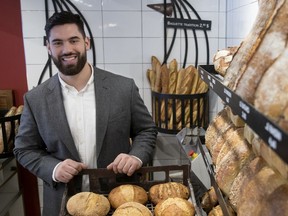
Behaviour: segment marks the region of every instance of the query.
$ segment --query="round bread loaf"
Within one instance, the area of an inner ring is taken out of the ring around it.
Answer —
[[[216,173],[215,177],[219,187],[223,192],[226,195],[228,195],[233,182],[236,177],[244,165],[252,160],[255,156],[250,147],[250,145],[245,142],[239,141],[238,145],[229,151],[221,160],[216,166],[215,173]]]
[[[282,176],[274,171],[274,170],[267,166],[264,166],[245,186],[240,189],[240,199],[238,203],[237,210],[237,216],[249,216],[260,215],[261,208],[259,206],[263,206],[263,200],[271,194],[277,188],[282,185],[288,181],[281,177]],[[255,207],[258,206],[258,208]]]
[[[234,209],[237,209],[238,202],[240,198],[240,189],[246,185],[266,164],[265,162],[261,157],[257,157],[254,159],[249,163],[243,167],[233,182],[229,192],[229,200],[231,204]]]
[[[127,202],[137,202],[143,204],[144,204],[148,201],[148,197],[147,193],[142,187],[135,185],[129,184],[125,184],[127,185],[122,185],[115,188],[109,193],[108,198],[112,207],[115,209],[119,207],[121,205]]]
[[[216,142],[215,141],[217,137],[225,131],[227,127],[230,127],[231,123],[232,123],[229,117],[228,118],[227,107],[226,107],[220,111],[217,115],[211,122],[208,127],[205,134],[205,144],[207,148],[211,151],[211,150]]]
[[[157,204],[161,201],[166,200],[167,198],[180,197],[178,198],[188,199],[189,195],[189,191],[187,187],[184,185],[180,183],[176,182],[169,182],[167,183],[159,184],[152,186],[149,190],[149,198],[152,203]]]
[[[259,206],[260,210],[260,215],[262,216],[281,215],[285,216],[288,215],[288,184],[284,184],[275,189],[267,198],[265,198],[263,205]]]
[[[117,208],[113,214],[113,216],[152,216],[152,212],[145,206],[144,205],[137,202],[128,202],[121,205]]]
[[[68,201],[66,205],[67,210],[70,215],[75,216],[106,216],[108,213],[110,209],[110,204],[108,200],[105,196],[101,195],[91,192],[81,192],[72,196]]]
[[[169,198],[165,200],[164,200],[157,204],[154,210],[155,216],[191,216],[195,215],[195,209],[192,203],[185,199],[179,198],[180,197],[177,197],[173,198]]]

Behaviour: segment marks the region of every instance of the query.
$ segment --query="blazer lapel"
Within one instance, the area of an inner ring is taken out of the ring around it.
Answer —
[[[107,80],[107,78],[105,75],[105,73],[100,70],[96,68],[94,68],[95,74],[94,72],[94,76],[96,103],[96,146],[97,158],[98,158],[103,144],[104,138],[106,132],[108,121],[108,117],[110,108],[109,97],[110,99],[109,92],[109,88]]]
[[[67,148],[70,152],[75,158],[76,160],[80,161],[80,157],[78,152],[75,146],[74,142],[68,123],[65,113],[65,110],[63,102],[63,98],[61,90],[61,86],[58,79],[58,75],[54,75],[53,79],[48,87],[50,89],[49,94],[47,94],[48,109],[52,117],[51,122],[52,120],[56,132],[61,141],[67,146]]]

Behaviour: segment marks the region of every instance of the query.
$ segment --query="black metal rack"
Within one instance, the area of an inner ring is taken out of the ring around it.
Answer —
[[[200,75],[201,79],[205,81],[209,86],[209,88],[215,92],[223,101],[227,105],[232,109],[233,113],[243,119],[246,124],[250,126],[269,147],[275,151],[282,160],[288,163],[288,153],[287,148],[288,138],[288,134],[276,124],[266,116],[258,111],[250,104],[244,100],[238,95],[227,87],[223,85],[220,79],[216,77],[216,73],[213,65],[200,65],[198,68]]]

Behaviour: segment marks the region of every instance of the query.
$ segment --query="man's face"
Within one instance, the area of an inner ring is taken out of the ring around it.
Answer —
[[[65,24],[63,25],[58,25],[53,27],[50,32],[50,37],[49,37],[47,46],[49,54],[50,54],[54,63],[62,74],[67,76],[71,76],[80,73],[87,61],[87,57],[86,52],[89,47],[90,43],[89,39],[83,37],[78,28],[76,24]]]

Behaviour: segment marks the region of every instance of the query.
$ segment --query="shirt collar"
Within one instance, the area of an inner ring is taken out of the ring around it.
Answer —
[[[81,92],[85,91],[90,85],[94,83],[94,67],[92,67],[92,65],[88,63],[91,69],[91,75],[87,83],[84,88],[79,92]],[[74,87],[68,84],[61,78],[59,73],[58,72],[58,76],[62,89],[71,90],[77,91]]]

